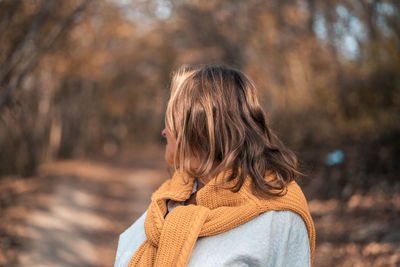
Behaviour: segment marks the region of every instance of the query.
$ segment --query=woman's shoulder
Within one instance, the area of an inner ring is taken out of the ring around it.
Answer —
[[[272,210],[260,214],[260,215],[253,219],[252,227],[254,228],[253,231],[257,231],[260,234],[265,236],[266,234],[274,242],[278,243],[287,242],[291,246],[302,243],[309,249],[309,241],[307,228],[305,223],[301,216],[295,212],[287,210]]]
[[[300,215],[293,211],[287,210],[272,210],[261,213],[258,217],[254,218],[263,224],[268,223],[272,225],[282,226],[280,227],[281,229],[282,227],[283,226],[288,226],[295,227],[304,228],[305,231],[307,231],[304,221]]]
[[[146,238],[144,230],[144,223],[147,213],[147,209],[134,223],[121,234],[119,238],[117,251],[116,256],[114,267],[126,266],[134,253],[136,251]]]
[[[254,225],[248,225],[253,229],[251,234],[255,236],[257,235],[260,241],[264,238],[268,240],[260,243],[268,253],[265,254],[263,259],[267,259],[266,263],[270,261],[274,262],[273,266],[310,266],[310,250],[308,233],[305,222],[300,215],[295,212],[288,210],[272,210],[260,214],[259,216],[252,220]]]
[[[306,226],[302,217],[295,212],[288,210],[271,210],[262,213],[258,216],[237,228],[237,232],[241,232],[244,234],[250,234],[259,235],[270,238],[276,236],[279,241],[281,236],[286,236],[290,239],[294,239],[298,237],[303,236],[308,239],[308,235]]]
[[[310,266],[310,250],[306,226],[300,215],[294,212],[287,210],[271,210],[263,213],[251,220],[241,225],[226,232],[213,236],[199,238],[195,245],[191,258],[189,266],[193,267],[202,266],[241,266],[247,264],[253,266]],[[219,256],[212,259],[208,256],[210,247],[213,247],[213,253]]]

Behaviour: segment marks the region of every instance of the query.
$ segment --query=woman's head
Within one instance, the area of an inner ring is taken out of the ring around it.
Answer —
[[[231,179],[239,176],[238,182],[232,190],[239,190],[248,174],[252,178],[254,189],[271,194],[272,190],[279,190],[284,191],[286,185],[300,174],[297,169],[297,161],[293,153],[285,149],[277,137],[270,131],[265,118],[265,114],[258,101],[255,86],[244,74],[237,70],[228,67],[216,65],[210,65],[195,67],[184,65],[173,74],[170,87],[170,96],[166,111],[164,135],[169,135],[166,156],[167,160],[182,171],[184,170],[192,176],[201,179],[205,177],[212,177],[222,171],[232,169]],[[274,175],[275,180],[268,182],[264,179],[267,173]]]

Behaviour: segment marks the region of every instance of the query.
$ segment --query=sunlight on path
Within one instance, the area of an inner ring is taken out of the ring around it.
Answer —
[[[19,256],[19,266],[109,266],[113,265],[119,234],[131,224],[147,207],[150,201],[150,195],[168,175],[166,171],[161,168],[157,169],[131,168],[118,168],[88,161],[69,161],[50,164],[42,168],[42,173],[53,187],[51,195],[43,195],[44,202],[33,209],[23,223],[26,230],[26,241],[25,248]]]

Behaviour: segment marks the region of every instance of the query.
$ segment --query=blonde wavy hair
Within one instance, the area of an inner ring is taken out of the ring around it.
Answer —
[[[256,93],[256,88],[251,80],[238,70],[229,67],[218,65],[210,65],[196,66],[184,65],[172,74],[170,86],[170,93],[165,116],[165,126],[176,142],[174,158],[174,167],[176,171],[178,164],[183,176],[183,169],[191,176],[201,180],[207,177],[212,177],[225,170],[233,171],[227,180],[230,181],[238,177],[238,182],[230,188],[233,192],[237,192],[243,184],[246,177],[250,176],[252,180],[253,193],[264,193],[268,195],[280,195],[285,194],[287,184],[303,174],[298,170],[297,159],[293,152],[286,148],[278,138],[268,127],[265,114],[259,103]],[[193,168],[193,158],[198,162],[197,167]],[[273,179],[265,179],[266,174]]]

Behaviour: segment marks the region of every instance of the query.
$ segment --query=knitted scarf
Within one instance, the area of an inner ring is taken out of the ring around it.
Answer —
[[[194,180],[184,172],[185,180],[189,182],[185,184],[178,169],[169,180],[165,182],[152,194],[151,201],[144,224],[145,232],[147,238],[137,250],[129,262],[128,267],[135,266],[160,266],[164,267],[173,266],[186,266],[190,258],[191,252],[198,237],[217,235],[239,226],[249,221],[264,212],[272,210],[289,210],[295,212],[301,216],[305,223],[308,233],[311,255],[311,262],[313,262],[315,245],[315,231],[314,224],[308,209],[307,203],[302,191],[295,181],[288,184],[286,195],[279,197],[267,197],[261,198],[251,193],[251,178],[248,176],[240,190],[235,193],[226,188],[216,187],[215,184],[222,181],[230,175],[230,170],[220,173],[197,192],[196,199],[197,205],[177,206],[165,216],[167,209],[167,200],[183,201],[189,198],[192,192]],[[238,182],[237,178],[224,184],[223,187],[231,186]]]

